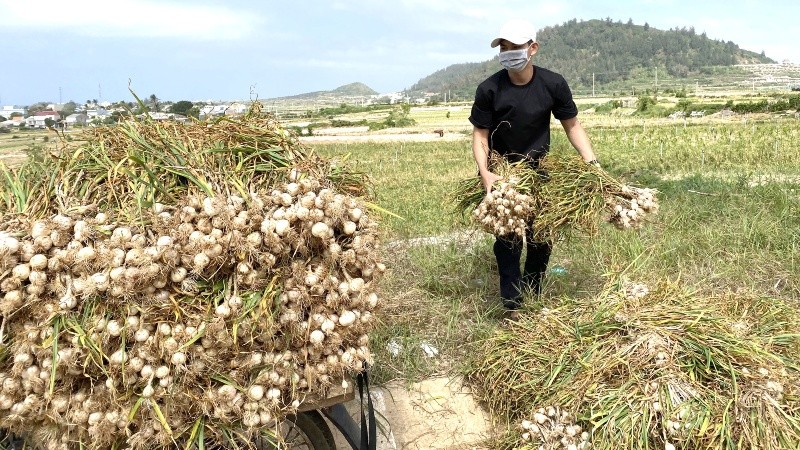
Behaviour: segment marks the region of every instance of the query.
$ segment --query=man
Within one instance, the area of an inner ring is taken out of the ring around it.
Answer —
[[[488,193],[500,176],[491,172],[488,163],[489,149],[495,150],[510,161],[528,160],[535,167],[540,159],[548,152],[550,145],[550,118],[551,114],[560,122],[571,144],[587,163],[598,164],[587,135],[577,118],[578,112],[566,80],[559,74],[532,64],[531,60],[539,48],[534,27],[524,20],[512,20],[503,25],[497,37],[491,41],[491,47],[500,47],[499,60],[504,69],[487,78],[478,86],[469,119],[473,126],[473,153],[483,185]],[[500,280],[500,292],[503,303],[511,318],[517,318],[523,293],[527,290],[539,295],[543,275],[546,270],[552,248],[551,242],[533,242],[530,238],[526,239],[527,254],[523,271],[519,270],[524,242],[510,235],[497,237],[494,246]]]

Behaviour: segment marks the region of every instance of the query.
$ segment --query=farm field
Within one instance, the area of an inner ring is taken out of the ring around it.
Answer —
[[[667,280],[702,295],[767,295],[794,305],[800,303],[800,147],[797,140],[800,129],[796,120],[671,122],[660,120],[630,120],[623,126],[597,125],[586,119],[588,131],[605,170],[634,184],[658,189],[661,208],[655,222],[637,231],[622,231],[604,225],[597,236],[573,235],[555,245],[542,297],[526,301],[529,314],[558,307],[565,298],[591,299],[612,280],[624,278],[651,286]],[[475,175],[469,140],[467,136],[461,141],[323,144],[313,148],[327,156],[347,154],[375,179],[378,205],[402,217],[383,216],[388,273],[382,285],[385,307],[380,328],[370,336],[376,360],[373,370],[378,383],[413,383],[439,376],[457,377],[473,370],[471,359],[478,351],[474,345],[503,327],[492,244],[493,238],[470,227],[452,213],[448,198],[456,180]],[[554,152],[573,152],[560,130],[554,130]],[[439,351],[433,358],[424,350],[431,346]]]
[[[654,222],[637,231],[621,231],[605,225],[596,236],[574,235],[556,243],[543,295],[525,303],[529,314],[558,306],[563,298],[591,298],[610,280],[621,276],[650,285],[668,279],[702,295],[731,292],[771,296],[797,305],[800,298],[800,123],[791,118],[752,118],[687,120],[624,118],[587,114],[581,117],[605,170],[636,185],[658,189],[661,209]],[[412,128],[383,130],[379,133],[396,137],[383,142],[307,143],[325,157],[345,157],[373,178],[376,204],[392,214],[381,214],[384,258],[388,269],[380,287],[383,306],[379,327],[370,337],[375,359],[373,376],[377,385],[413,383],[441,376],[457,376],[469,371],[475,344],[502,327],[491,237],[475,229],[453,213],[449,198],[457,181],[475,175],[471,151],[467,107],[411,109],[417,125]],[[0,134],[0,159],[9,166],[20,162],[31,148],[55,148],[53,134],[39,130]],[[436,128],[462,137],[455,139],[405,140],[401,135],[429,133]],[[553,128],[553,152],[574,153],[560,130]]]
[[[38,149],[46,147],[55,148],[56,139],[55,134],[46,130],[30,129],[32,130],[14,130],[8,133],[0,133],[0,161],[8,165],[13,166],[19,164],[27,157],[28,153],[31,149]]]

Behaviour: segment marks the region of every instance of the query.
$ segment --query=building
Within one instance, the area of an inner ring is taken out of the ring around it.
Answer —
[[[58,112],[50,110],[45,111],[41,111],[34,113],[34,115],[27,117],[25,120],[26,125],[30,127],[42,128],[46,128],[46,124],[47,118],[55,122],[61,118]]]
[[[93,109],[87,109],[85,112],[89,121],[92,121],[96,119],[101,121],[111,116],[111,113],[104,108],[100,107]]]
[[[201,107],[199,115],[202,120],[209,117],[218,117],[226,115],[226,111],[230,106],[226,104],[221,104],[219,105],[208,105]]]
[[[27,108],[22,106],[12,105],[4,106],[0,107],[0,116],[7,118],[5,119],[10,119],[12,114],[17,113],[23,116],[23,117],[27,115]]]
[[[238,102],[233,102],[225,111],[225,116],[238,116],[243,114],[248,111],[249,107],[246,104]]]
[[[88,116],[84,113],[76,113],[68,116],[64,120],[66,125],[69,126],[79,125],[84,126],[88,123]]]

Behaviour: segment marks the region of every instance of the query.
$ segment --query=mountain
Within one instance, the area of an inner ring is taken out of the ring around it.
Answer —
[[[347,97],[361,97],[375,95],[379,93],[363,83],[355,82],[342,86],[330,91],[317,91],[290,96],[276,98],[271,100],[281,100],[285,99],[300,100],[314,100],[334,97],[338,98]]]
[[[749,63],[776,63],[765,55],[741,49],[735,43],[709,39],[705,33],[697,34],[693,27],[665,31],[656,29],[647,24],[641,25],[611,21],[611,19],[582,21],[574,19],[560,25],[540,29],[537,36],[540,46],[539,52],[534,56],[534,64],[559,72],[565,76],[573,90],[591,88],[593,82],[608,84],[644,77],[652,77],[654,72],[661,72],[662,76],[684,79],[709,73],[720,67]],[[426,92],[449,92],[450,98],[471,99],[479,82],[501,68],[496,58],[479,63],[454,64],[425,77],[406,90],[411,93]]]
[[[332,92],[339,95],[350,96],[365,96],[376,95],[379,93],[366,85],[362,83],[356,82],[339,87],[333,90]]]

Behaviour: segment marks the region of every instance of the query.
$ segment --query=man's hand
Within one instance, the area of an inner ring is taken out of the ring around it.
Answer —
[[[495,182],[502,179],[502,177],[494,173],[488,171],[480,175],[484,187],[487,193],[491,192],[492,186]]]

